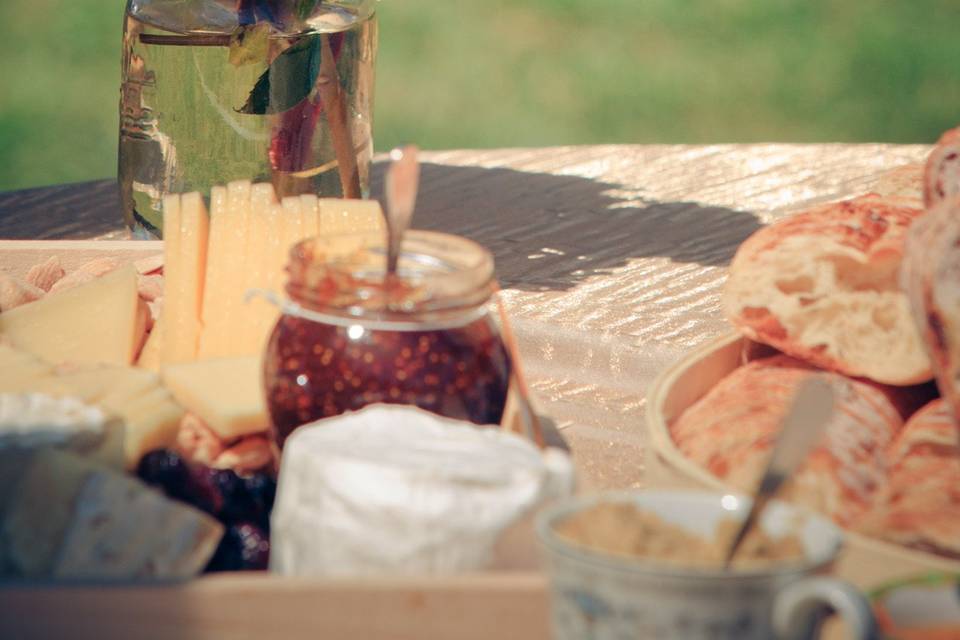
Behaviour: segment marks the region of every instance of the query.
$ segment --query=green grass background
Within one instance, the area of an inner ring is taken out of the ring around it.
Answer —
[[[382,0],[379,5],[380,39],[374,139],[379,150],[411,140],[428,149],[621,142],[838,141],[932,142],[941,131],[960,122],[960,6],[953,0],[889,1],[803,0]],[[119,48],[124,0],[1,0],[0,11],[0,190],[115,175]]]

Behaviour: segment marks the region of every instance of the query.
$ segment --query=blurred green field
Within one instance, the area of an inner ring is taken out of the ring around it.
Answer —
[[[960,50],[954,1],[850,2],[843,0],[528,0],[522,2],[499,0],[384,0],[379,4],[380,41],[374,139],[379,150],[410,140],[430,149],[620,142],[837,141],[930,142],[960,119]],[[112,176],[115,170],[120,31],[124,0],[4,0],[0,5],[0,190]]]

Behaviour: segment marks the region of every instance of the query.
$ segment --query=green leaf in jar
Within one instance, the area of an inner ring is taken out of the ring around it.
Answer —
[[[298,16],[301,21],[306,20],[315,12],[316,7],[319,3],[319,0],[300,0],[298,8]]]
[[[271,29],[270,25],[266,23],[258,23],[258,24],[241,27],[230,39],[228,62],[237,67],[261,62],[267,59]]]
[[[257,82],[251,91],[246,102],[237,112],[248,114],[273,114],[286,111],[297,105],[309,95],[313,89],[319,72],[321,51],[321,34],[312,34],[301,38],[293,45],[277,56]]]

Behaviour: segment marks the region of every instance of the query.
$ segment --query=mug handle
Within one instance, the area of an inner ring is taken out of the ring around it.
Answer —
[[[832,612],[838,613],[847,626],[847,637],[859,640],[875,640],[880,637],[871,607],[863,595],[849,583],[830,577],[809,577],[785,586],[776,596],[773,609],[773,626],[776,637],[791,640],[807,640],[814,637],[820,622]]]

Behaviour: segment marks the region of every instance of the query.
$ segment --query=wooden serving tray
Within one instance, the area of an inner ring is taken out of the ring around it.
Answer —
[[[537,640],[550,638],[546,578],[536,569],[538,565],[528,521],[507,538],[497,552],[499,570],[462,576],[352,579],[319,579],[285,578],[265,573],[228,573],[202,576],[186,583],[149,585],[57,584],[0,584],[0,639],[19,640],[60,638],[102,640],[230,640],[388,638],[392,640],[485,640],[493,636]],[[56,254],[68,272],[92,259],[109,255],[131,262],[163,254],[163,241],[58,241],[0,240],[0,270],[22,277],[30,267]]]
[[[748,360],[763,353],[762,348],[737,334],[730,334],[692,351],[660,375],[649,391],[647,411],[647,433],[651,454],[647,461],[652,483],[664,485],[715,489],[725,491],[734,490],[704,469],[687,459],[674,444],[668,427],[684,410],[708,392],[719,380],[739,366],[746,353]],[[852,532],[845,532],[845,545],[834,572],[863,589],[869,590],[890,581],[933,571],[960,572],[960,562],[881,541]]]

